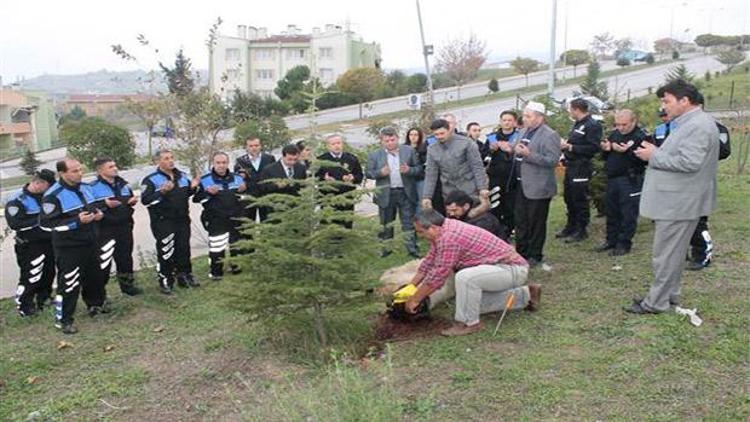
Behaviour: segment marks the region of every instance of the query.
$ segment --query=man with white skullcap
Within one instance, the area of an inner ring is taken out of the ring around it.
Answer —
[[[516,249],[528,262],[531,267],[541,264],[543,259],[543,249],[546,237],[547,221],[550,201],[557,191],[555,176],[555,168],[558,164],[561,152],[559,135],[544,123],[546,109],[543,104],[536,102],[528,102],[523,112],[524,129],[519,136],[519,140],[514,148],[514,157],[520,169],[517,176],[519,180],[514,212],[516,229]]]

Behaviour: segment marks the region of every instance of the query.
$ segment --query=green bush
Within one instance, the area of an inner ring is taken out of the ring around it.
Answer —
[[[286,145],[290,140],[290,134],[285,122],[280,116],[272,116],[265,119],[251,118],[237,125],[234,132],[234,140],[236,145],[244,147],[245,141],[252,137],[256,137],[260,139],[265,149],[269,151]]]
[[[79,160],[89,168],[93,168],[93,164],[96,159],[102,157],[112,158],[120,168],[127,168],[133,165],[136,158],[134,142],[129,131],[123,128],[96,117],[85,117],[77,121],[70,121],[62,127],[60,136],[66,143],[69,154]]]

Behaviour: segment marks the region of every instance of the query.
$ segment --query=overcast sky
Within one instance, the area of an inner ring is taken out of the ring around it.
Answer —
[[[268,28],[271,34],[285,30],[287,24],[295,24],[305,32],[328,23],[344,24],[348,19],[352,28],[367,40],[381,43],[384,68],[414,68],[422,65],[421,51],[415,3],[411,0],[352,1],[346,0],[293,1],[287,0],[241,2],[226,0],[195,1],[151,0],[104,1],[82,0],[36,0],[22,1],[0,0],[3,23],[0,27],[0,73],[5,83],[42,74],[71,74],[103,69],[120,70],[155,67],[157,58],[137,48],[136,35],[142,33],[161,49],[161,60],[170,60],[177,49],[183,47],[197,68],[207,69],[206,39],[209,27],[219,15],[224,21],[220,32],[235,35],[238,23]],[[670,34],[670,20],[675,38],[691,41],[695,35],[710,31],[722,34],[750,33],[750,0],[558,0],[557,52],[561,52],[564,46],[566,14],[568,23],[567,48],[587,48],[593,34],[608,31],[618,37],[631,37],[649,49],[653,40]],[[552,0],[421,0],[427,42],[439,46],[451,38],[464,37],[472,32],[485,41],[493,57],[524,55],[539,56],[549,49],[551,8]],[[141,59],[138,65],[125,63],[111,52],[110,44],[121,44]]]

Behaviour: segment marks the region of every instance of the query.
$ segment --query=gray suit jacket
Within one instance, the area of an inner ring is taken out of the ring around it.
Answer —
[[[529,199],[546,199],[554,197],[557,192],[557,183],[555,177],[555,169],[559,162],[561,154],[560,143],[560,136],[546,124],[542,124],[533,134],[528,145],[530,152],[529,157],[524,157],[520,165],[521,182],[524,195]],[[530,130],[526,129],[518,137],[519,141],[527,138],[527,134]],[[517,160],[516,165],[520,164]]]
[[[652,220],[690,220],[709,215],[715,208],[716,198],[719,134],[714,118],[697,108],[674,119],[670,124],[670,134],[662,145],[651,157],[647,168],[641,196],[640,209],[641,215]]]
[[[479,191],[488,188],[488,181],[484,166],[479,151],[475,142],[459,135],[452,135],[452,137],[443,144],[438,142],[428,146],[424,185],[422,197],[431,199],[439,176],[442,184],[443,196],[455,190],[459,190],[471,195],[477,195]]]
[[[376,180],[376,190],[374,196],[374,202],[381,208],[387,208],[390,204],[390,175],[384,177],[381,173],[381,169],[388,165],[387,154],[383,147],[368,154],[367,166],[365,174],[367,178]],[[415,151],[411,146],[405,145],[399,145],[399,155],[400,163],[406,164],[410,170],[405,174],[401,173],[401,179],[404,186],[404,191],[407,197],[416,204],[419,198],[418,197],[416,186],[416,178],[422,176],[423,172],[422,166]]]

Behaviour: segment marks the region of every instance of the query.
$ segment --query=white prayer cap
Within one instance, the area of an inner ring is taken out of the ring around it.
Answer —
[[[543,115],[547,114],[546,113],[546,108],[544,104],[538,102],[530,101],[526,104],[525,109],[539,113]]]

